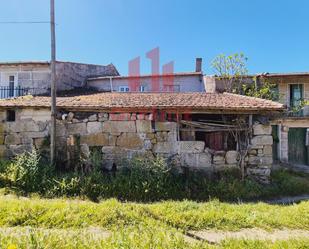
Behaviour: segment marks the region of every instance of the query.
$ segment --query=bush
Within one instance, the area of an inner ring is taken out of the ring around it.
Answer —
[[[0,162],[0,187],[6,187],[25,194],[36,192],[48,198],[57,197],[85,197],[94,201],[109,198],[115,198],[126,201],[140,201],[145,202],[150,201],[169,200],[167,199],[180,200],[187,199],[204,201],[212,198],[216,198],[223,201],[244,200],[253,200],[284,195],[294,195],[308,193],[309,185],[309,176],[297,174],[286,171],[278,171],[272,173],[272,183],[269,185],[262,185],[252,180],[248,179],[241,181],[239,173],[230,171],[222,172],[214,179],[209,178],[208,176],[199,171],[195,172],[184,169],[184,173],[175,172],[174,168],[167,164],[166,160],[159,157],[155,158],[145,158],[137,157],[124,163],[125,167],[121,167],[116,171],[103,171],[101,154],[95,151],[91,153],[90,166],[85,170],[81,167],[77,167],[81,171],[67,172],[56,171],[51,167],[41,162],[40,157],[36,151],[19,155],[12,163]]]
[[[31,152],[26,152],[19,155],[9,164],[7,166],[2,175],[5,175],[7,180],[9,181],[11,186],[21,191],[26,193],[35,192],[42,192],[42,188],[46,183],[48,174],[51,174],[51,167],[47,166],[43,166],[40,161],[40,156],[36,150],[32,150]]]

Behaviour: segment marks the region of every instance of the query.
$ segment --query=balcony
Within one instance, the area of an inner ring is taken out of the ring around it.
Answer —
[[[0,86],[0,99],[14,98],[16,97],[28,95],[40,95],[46,93],[46,89],[32,88],[25,88],[20,86],[12,88],[13,87],[5,86]]]

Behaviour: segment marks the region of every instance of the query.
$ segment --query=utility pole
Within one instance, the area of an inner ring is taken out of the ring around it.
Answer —
[[[50,64],[51,70],[51,122],[50,143],[50,151],[51,163],[55,165],[55,159],[56,151],[55,153],[56,143],[56,46],[55,25],[55,0],[50,0],[50,16],[51,38],[51,60]]]

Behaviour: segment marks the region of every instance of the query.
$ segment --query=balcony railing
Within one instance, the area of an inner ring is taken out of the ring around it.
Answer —
[[[49,90],[37,88],[27,88],[19,86],[14,88],[7,86],[0,86],[0,99],[12,98],[21,96],[30,95],[39,95],[46,94],[48,91]]]

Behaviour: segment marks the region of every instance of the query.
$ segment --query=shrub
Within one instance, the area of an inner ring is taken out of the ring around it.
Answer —
[[[5,171],[5,174],[11,185],[19,190],[27,193],[32,192],[39,192],[42,190],[41,188],[45,183],[47,179],[47,175],[51,173],[51,167],[47,166],[43,166],[40,162],[40,156],[34,148],[31,152],[26,152],[19,155],[9,164]]]

